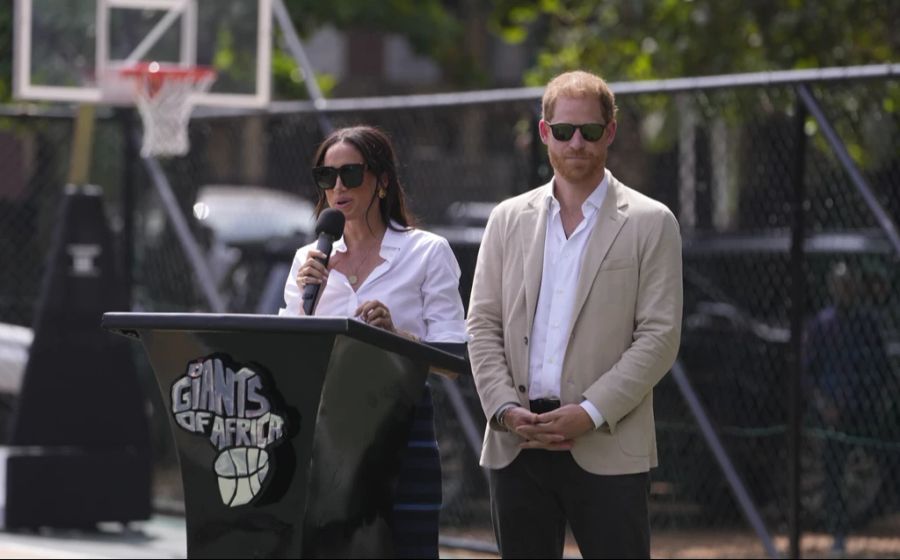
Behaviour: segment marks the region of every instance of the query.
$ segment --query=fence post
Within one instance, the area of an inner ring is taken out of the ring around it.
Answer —
[[[513,195],[519,194],[543,184],[545,178],[545,174],[543,168],[546,165],[545,160],[545,153],[539,130],[539,123],[542,118],[540,104],[535,108],[535,114],[531,120],[530,125],[531,140],[530,145],[530,155],[531,161],[529,185],[518,187],[514,190]]]
[[[806,281],[805,276],[805,214],[806,196],[804,180],[806,137],[805,129],[806,109],[798,93],[795,105],[794,152],[792,171],[793,194],[792,201],[790,267],[791,272],[790,319],[791,332],[789,360],[789,413],[788,448],[789,466],[789,558],[801,558],[800,543],[801,534],[800,521],[801,510],[800,497],[800,464],[802,399],[801,382],[803,373],[802,352]]]
[[[134,113],[134,108],[117,109],[116,114],[121,127],[123,143],[123,160],[120,209],[122,217],[122,228],[120,237],[121,255],[120,261],[122,280],[127,299],[128,310],[132,309],[134,293],[133,268],[135,256],[135,206],[138,177],[135,163],[138,159],[139,150],[136,143],[136,135]]]

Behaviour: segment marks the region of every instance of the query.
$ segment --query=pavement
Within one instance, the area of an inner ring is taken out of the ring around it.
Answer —
[[[156,515],[147,521],[130,523],[127,527],[117,523],[101,523],[96,531],[46,529],[36,532],[13,532],[0,530],[0,559],[15,558],[79,559],[132,558],[186,558],[186,532],[184,518],[179,516]],[[440,557],[444,559],[483,558],[499,558],[492,541],[455,536],[442,537]],[[567,553],[566,558],[578,558]]]
[[[130,523],[127,527],[117,523],[100,524],[97,531],[46,529],[36,532],[20,532],[0,531],[0,559],[15,558],[77,559],[132,558],[186,558],[186,532],[184,518],[176,516],[157,515],[147,521]],[[445,559],[468,558],[499,558],[493,544],[478,540],[449,536],[442,544],[440,557]]]
[[[186,558],[186,534],[185,523],[183,517],[156,515],[147,521],[129,523],[126,527],[118,523],[100,523],[96,531],[48,529],[32,532],[0,532],[0,558],[47,558],[54,559],[107,558]]]
[[[86,558],[186,558],[186,531],[184,518],[176,515],[154,515],[150,520],[123,525],[116,523],[99,524],[97,531],[46,529],[35,532],[14,532],[0,530],[0,559],[15,558],[79,559]],[[652,558],[764,558],[766,554],[758,538],[744,527],[728,530],[708,529],[676,529],[653,531]],[[870,526],[868,532],[849,537],[845,558],[900,558],[900,513]],[[468,558],[498,558],[489,529],[442,532],[440,557],[445,559]],[[803,558],[831,558],[830,552],[831,539],[827,534],[807,533],[802,540]],[[576,544],[569,539],[563,558],[575,559],[580,558]],[[788,543],[784,535],[775,535],[775,546],[783,554],[787,553]]]
[[[183,516],[154,514],[149,520],[132,522],[125,525],[121,523],[99,523],[94,530],[56,529],[44,528],[33,531],[11,531],[4,528],[6,497],[6,466],[9,448],[0,445],[0,529],[0,559],[9,558],[186,558],[186,528]]]

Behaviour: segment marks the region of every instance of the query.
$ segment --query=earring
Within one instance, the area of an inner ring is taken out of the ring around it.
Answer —
[[[386,190],[383,188],[382,188],[378,190],[378,197],[382,199],[384,199],[386,196]]]

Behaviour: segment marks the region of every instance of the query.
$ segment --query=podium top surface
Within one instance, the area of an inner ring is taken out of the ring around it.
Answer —
[[[462,374],[470,374],[470,367],[465,357],[466,343],[421,343],[369,325],[355,319],[339,317],[288,317],[273,315],[191,313],[152,313],[108,312],[103,314],[101,328],[123,335],[139,339],[141,330],[211,332],[237,332],[317,334],[345,335],[412,358],[425,361],[434,367]]]

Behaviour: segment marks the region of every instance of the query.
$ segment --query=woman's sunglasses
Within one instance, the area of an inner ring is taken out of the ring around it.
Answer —
[[[549,124],[554,139],[561,141],[569,141],[573,136],[576,129],[580,130],[583,138],[589,142],[595,142],[601,139],[607,125],[603,123],[589,123],[578,125],[566,123]]]
[[[346,188],[350,189],[358,187],[363,183],[365,168],[365,163],[359,163],[357,164],[346,164],[338,168],[327,166],[314,167],[312,170],[313,177],[318,187],[324,190],[329,190],[335,187],[339,175],[342,183]]]

